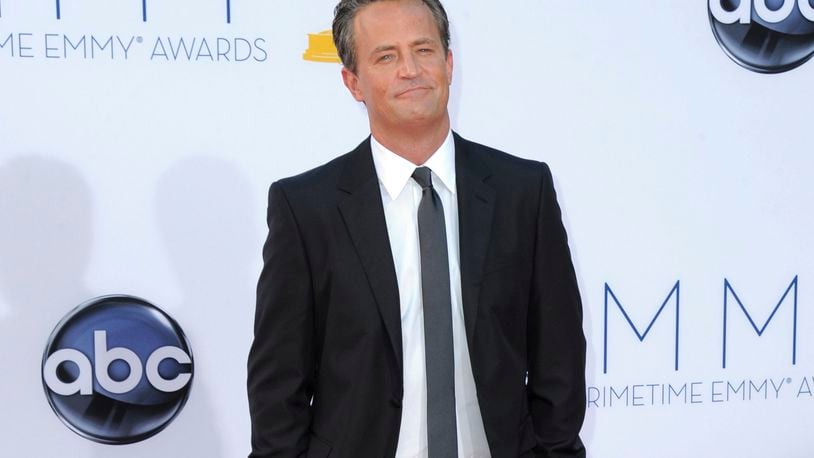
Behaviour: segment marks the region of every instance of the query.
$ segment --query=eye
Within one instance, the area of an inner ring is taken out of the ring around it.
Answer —
[[[377,60],[377,62],[385,63],[390,62],[394,59],[394,55],[392,54],[387,54],[380,56]]]

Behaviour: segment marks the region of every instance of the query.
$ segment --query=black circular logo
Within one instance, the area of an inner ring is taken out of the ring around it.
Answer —
[[[182,409],[189,395],[192,380],[193,366],[191,349],[179,325],[162,310],[142,299],[130,296],[104,296],[89,301],[75,308],[53,330],[44,352],[42,363],[42,379],[46,396],[55,413],[69,428],[87,439],[106,444],[128,444],[149,438],[164,429]]]
[[[718,42],[730,58],[743,67],[756,72],[765,73],[779,73],[793,69],[803,64],[814,55],[814,0],[708,0],[709,16],[713,32]]]

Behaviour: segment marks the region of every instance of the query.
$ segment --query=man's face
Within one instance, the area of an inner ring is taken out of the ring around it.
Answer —
[[[452,75],[453,62],[451,53],[445,54],[438,29],[430,11],[420,0],[378,1],[365,7],[356,14],[353,25],[357,60],[357,68],[355,74],[343,68],[343,80],[355,99],[366,104],[372,129],[398,130],[434,125],[447,119],[447,105]]]

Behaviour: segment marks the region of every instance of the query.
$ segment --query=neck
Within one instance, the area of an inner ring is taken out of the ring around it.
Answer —
[[[375,139],[387,149],[417,165],[422,165],[436,152],[445,141],[450,129],[450,123],[448,116],[440,122],[429,127],[423,126],[410,129],[401,128],[392,130],[371,125],[371,132]]]

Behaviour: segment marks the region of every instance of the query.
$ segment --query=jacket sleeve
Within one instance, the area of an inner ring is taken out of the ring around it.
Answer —
[[[578,435],[584,419],[586,405],[585,394],[585,340],[582,328],[582,306],[565,230],[563,225],[550,171],[547,165],[542,164],[532,286],[528,316],[528,388],[529,404],[538,444],[535,454],[542,458],[585,457],[585,449]]]
[[[285,193],[279,182],[270,187],[267,220],[269,231],[263,250],[263,268],[258,281],[253,343],[248,357],[248,373],[247,384],[251,422],[251,458],[268,457],[294,457],[305,453],[308,446],[308,434],[312,417],[311,400],[314,390],[315,368],[313,337],[314,302],[310,269],[296,219]]]

